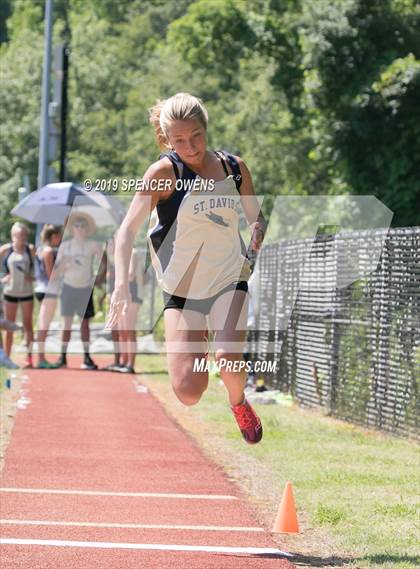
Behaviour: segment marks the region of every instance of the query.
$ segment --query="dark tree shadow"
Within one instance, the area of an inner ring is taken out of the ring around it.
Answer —
[[[391,562],[396,563],[411,563],[415,566],[420,567],[420,555],[399,555],[379,554],[374,555],[367,555],[359,560],[368,560],[377,564],[382,564]]]
[[[367,560],[373,563],[380,564],[390,563],[391,562],[395,564],[407,562],[420,567],[420,556],[379,554],[375,555],[368,555],[361,557],[336,557],[338,556],[325,557],[307,556],[295,553],[291,553],[292,557],[288,558],[295,566],[326,567],[339,567]]]
[[[357,560],[356,558],[348,557],[337,557],[339,556],[322,557],[303,555],[291,552],[292,557],[289,558],[292,563],[297,566],[326,567],[324,566],[341,567],[347,565]]]

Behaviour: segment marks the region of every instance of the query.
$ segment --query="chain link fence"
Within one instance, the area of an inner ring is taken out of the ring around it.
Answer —
[[[274,360],[278,363],[276,374],[266,374],[265,381],[272,387],[291,393],[302,406],[322,407],[331,415],[369,427],[377,428],[402,436],[418,437],[420,356],[420,227],[402,229],[358,231],[346,234],[318,236],[315,240],[283,241],[263,247],[259,260],[259,312],[255,332],[250,335],[250,350],[259,361]],[[374,249],[384,245],[377,268],[371,272],[371,256]],[[346,275],[356,272],[364,277],[340,287],[340,280],[345,283]]]

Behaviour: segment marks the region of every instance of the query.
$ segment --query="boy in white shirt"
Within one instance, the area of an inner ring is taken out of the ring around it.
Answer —
[[[93,263],[95,259],[99,262],[104,254],[102,246],[99,242],[88,238],[95,232],[96,226],[92,217],[83,213],[75,213],[70,215],[67,225],[73,237],[63,242],[60,247],[57,258],[58,272],[63,274],[63,284],[61,294],[61,314],[64,318],[64,327],[62,333],[62,347],[61,356],[55,367],[67,367],[67,347],[71,337],[71,328],[75,313],[81,318],[81,335],[84,351],[84,359],[81,369],[96,370],[97,366],[93,361],[89,354],[90,336],[89,320],[95,315],[93,300],[93,290],[95,279],[93,271]]]

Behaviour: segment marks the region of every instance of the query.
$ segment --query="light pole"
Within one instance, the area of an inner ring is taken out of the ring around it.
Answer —
[[[52,34],[52,22],[53,0],[46,0],[45,7],[44,49],[43,75],[42,84],[42,95],[41,114],[40,133],[39,156],[38,179],[38,188],[48,183],[48,153],[49,131],[49,118],[48,113],[49,109],[50,89],[51,50]]]

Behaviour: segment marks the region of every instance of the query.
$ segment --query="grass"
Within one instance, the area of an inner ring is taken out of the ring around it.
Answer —
[[[418,447],[415,443],[359,428],[295,406],[289,408],[276,405],[255,405],[263,421],[265,434],[261,444],[251,448],[243,443],[227,406],[225,389],[214,379],[199,405],[194,407],[184,407],[174,398],[166,371],[166,359],[160,355],[139,357],[139,363],[144,374],[139,377],[165,405],[167,409],[213,458],[220,462],[247,493],[268,528],[272,524],[285,482],[290,480],[293,485],[301,531],[298,536],[280,536],[280,542],[302,557],[302,565],[348,564],[349,567],[414,569],[420,564],[418,506],[420,457]]]
[[[5,383],[7,376],[7,371],[5,368],[1,367],[0,368],[0,396],[5,387]]]
[[[0,367],[0,473],[4,463],[4,454],[8,444],[13,424],[13,420],[17,398],[20,387],[20,370],[10,370]],[[6,387],[6,380],[11,379],[10,389]]]

